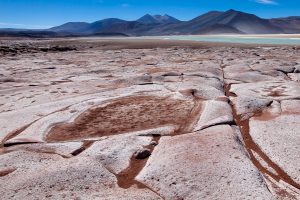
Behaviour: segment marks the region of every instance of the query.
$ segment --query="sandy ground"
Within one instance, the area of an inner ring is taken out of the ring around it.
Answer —
[[[50,39],[35,40],[6,38],[0,41],[0,193],[3,199],[163,199],[171,200],[185,199],[300,199],[300,134],[299,130],[300,114],[300,48],[291,46],[231,44],[145,39],[88,38]]]

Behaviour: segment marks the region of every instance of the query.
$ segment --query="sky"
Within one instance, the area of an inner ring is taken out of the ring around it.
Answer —
[[[42,29],[60,25],[66,22],[92,22],[106,18],[119,18],[127,20],[135,20],[147,13],[152,14],[168,14],[182,20],[189,20],[206,12],[214,10],[225,11],[231,9],[237,10],[254,14],[264,18],[269,18],[289,16],[300,16],[300,0],[181,0],[183,1],[175,0],[0,0],[0,28],[19,28]]]

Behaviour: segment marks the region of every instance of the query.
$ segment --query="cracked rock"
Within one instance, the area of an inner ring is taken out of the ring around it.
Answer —
[[[167,200],[178,199],[185,199],[189,200],[200,199],[250,199],[274,199],[264,183],[258,171],[244,153],[240,150],[239,145],[233,137],[233,131],[231,127],[227,125],[213,127],[194,133],[171,137],[163,137],[160,141],[160,145],[155,148],[145,167],[135,179],[139,181],[159,192],[159,194]]]

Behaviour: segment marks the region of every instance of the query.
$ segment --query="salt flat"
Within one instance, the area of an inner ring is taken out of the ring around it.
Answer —
[[[257,34],[253,35],[245,34],[233,34],[235,35],[226,34],[224,35],[220,34],[214,35],[207,34],[203,35],[185,35],[167,36],[163,36],[153,37],[156,38],[170,40],[196,41],[207,42],[233,43],[249,44],[264,45],[268,44],[271,45],[300,45],[300,35],[298,34]],[[152,38],[150,37],[145,37],[148,38]]]
[[[8,38],[0,41],[0,192],[3,199],[206,199],[300,199],[300,133],[299,128],[300,108],[300,46],[253,45],[212,43],[189,41],[170,41],[154,39],[117,39],[85,38],[33,40],[23,39],[17,40]]]

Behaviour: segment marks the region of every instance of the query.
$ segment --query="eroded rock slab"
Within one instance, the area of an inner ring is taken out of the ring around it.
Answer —
[[[146,189],[142,189],[138,190],[133,188],[126,190],[118,187],[116,177],[95,160],[90,158],[79,157],[66,160],[62,160],[59,162],[49,162],[46,168],[42,167],[38,167],[21,170],[17,170],[4,177],[0,177],[0,181],[7,183],[0,188],[2,198],[9,199],[17,199],[21,198],[36,199],[61,199],[66,198],[70,199],[74,198],[93,199],[113,199],[117,198],[132,199],[161,199],[156,194]]]
[[[141,149],[145,146],[150,145],[152,138],[150,137],[138,136],[131,134],[126,134],[124,135],[120,135],[108,137],[108,138],[101,141],[97,141],[90,147],[79,156],[82,157],[89,157],[93,158],[97,160],[101,163],[108,169],[115,174],[119,174],[122,171],[129,167],[131,158],[137,151]]]
[[[250,123],[250,134],[253,139],[268,156],[275,163],[282,169],[299,185],[300,183],[300,178],[299,174],[300,166],[300,157],[299,153],[300,141],[300,116],[293,114],[288,114],[269,118],[263,115],[260,117],[251,118]]]
[[[233,135],[233,130],[229,125],[213,127],[199,132],[173,137],[165,137],[161,139],[160,143],[155,149],[142,172],[135,178],[157,191],[166,199],[272,199],[272,196],[263,181],[261,176],[258,171],[251,162],[240,149]]]
[[[233,120],[232,111],[230,106],[227,101],[213,100],[211,101],[206,101],[199,120],[196,125],[194,129],[195,130],[201,130],[209,127],[212,126],[223,124],[233,124]]]
[[[268,99],[263,99],[255,97],[247,96],[238,96],[238,98],[232,97],[231,100],[232,104],[233,104],[237,115],[239,115],[244,119],[250,118],[251,117],[258,112],[267,107],[272,103],[272,100]]]
[[[258,84],[254,82],[254,83],[237,84],[233,84],[230,91],[237,95],[238,96],[247,96],[261,98],[272,99],[279,100],[294,99],[300,98],[300,84],[296,82],[290,81],[280,81],[272,82],[266,81],[268,82],[261,82]]]

